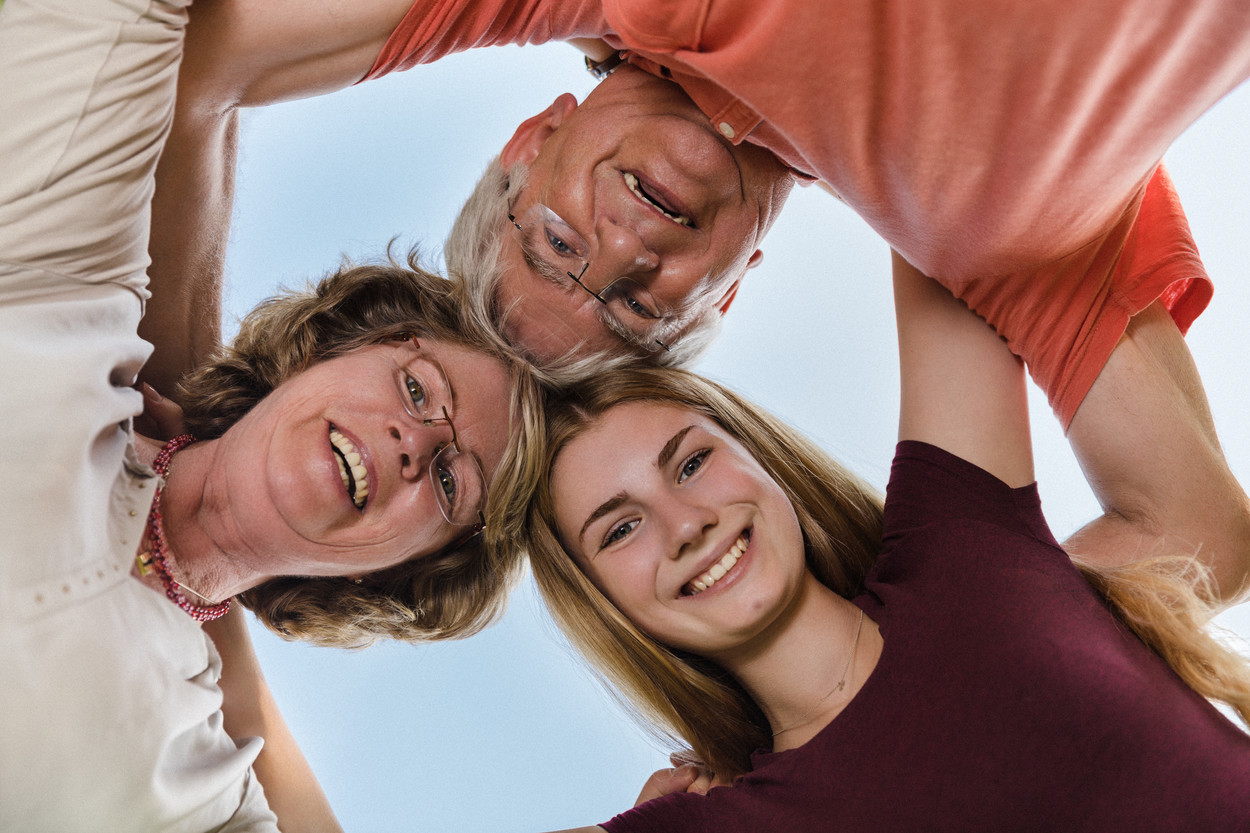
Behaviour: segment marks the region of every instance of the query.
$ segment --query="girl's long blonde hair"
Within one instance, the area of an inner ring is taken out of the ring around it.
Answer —
[[[615,405],[632,401],[647,401],[687,408],[713,420],[742,443],[786,492],[796,511],[804,538],[806,563],[820,581],[847,599],[859,594],[881,547],[882,498],[878,491],[834,461],[806,437],[724,387],[687,372],[652,368],[629,368],[602,375],[548,407],[546,440],[529,446],[535,457],[499,482],[501,537],[528,553],[540,592],[557,624],[614,693],[645,727],[678,746],[687,746],[718,775],[731,778],[748,770],[751,751],[771,746],[771,728],[756,704],[728,673],[707,659],[660,644],[632,624],[586,577],[563,548],[557,535],[549,470],[562,449]],[[1226,702],[1250,723],[1250,678],[1245,661],[1202,630],[1210,610],[1195,591],[1205,573],[1192,559],[1173,559],[1108,570],[1077,564],[1140,638],[1168,661],[1185,682],[1205,697]]]

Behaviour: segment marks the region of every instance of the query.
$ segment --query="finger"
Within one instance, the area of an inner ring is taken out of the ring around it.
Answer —
[[[144,398],[143,427],[150,430],[139,429],[141,433],[160,439],[169,439],[183,432],[183,415],[181,407],[173,401],[162,396],[146,382],[140,385],[140,391]]]
[[[678,768],[658,770],[649,777],[638,797],[635,806],[668,794],[685,791],[693,783],[697,776],[697,771],[692,767],[676,767]]]
[[[686,789],[687,792],[696,793],[704,796],[714,784],[714,779],[711,772],[701,767],[696,768],[696,777]]]

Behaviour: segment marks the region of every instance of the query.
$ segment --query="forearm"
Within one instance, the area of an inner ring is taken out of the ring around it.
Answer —
[[[1084,472],[1105,514],[1081,529],[1064,544],[1069,551],[1097,564],[1114,565],[1163,555],[1193,555],[1212,570],[1217,586],[1217,602],[1234,603],[1244,596],[1250,567],[1250,500],[1229,469],[1220,445],[1201,381],[1183,338],[1158,302],[1135,317],[1073,419],[1068,436]]]
[[[265,745],[253,766],[283,833],[341,833],[341,828],[317,779],[280,712],[264,677],[247,631],[246,616],[236,603],[225,618],[205,624],[206,629],[222,657],[223,669],[220,685],[223,695],[224,728],[233,738],[262,737]]]
[[[176,383],[208,357],[221,340],[221,298],[226,248],[232,211],[237,134],[237,113],[230,109],[224,112],[179,112],[159,165],[153,207],[149,276],[152,295],[139,328],[140,336],[157,346],[140,377],[164,395],[177,397]]]
[[[1034,477],[1023,366],[993,329],[946,289],[921,273],[893,252],[894,297],[898,330],[901,387],[899,440],[924,440],[979,466],[1014,487],[1031,483]]]
[[[239,108],[327,93],[351,85],[365,75],[387,37],[411,4],[411,0],[276,0],[260,4],[238,0],[198,0],[193,6],[181,65],[174,126],[158,168],[153,210],[150,279],[153,294],[139,333],[157,347],[141,377],[163,394],[173,394],[177,380],[200,362],[220,341],[222,285],[226,247],[232,210]]]

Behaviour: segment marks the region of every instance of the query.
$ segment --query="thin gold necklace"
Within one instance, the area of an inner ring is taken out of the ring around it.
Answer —
[[[836,692],[843,690],[846,684],[848,673],[856,653],[864,616],[862,607],[859,612],[855,634],[847,661],[842,673],[841,678],[835,686],[825,695],[807,712],[797,721],[771,734],[774,738],[801,725],[827,700]]]

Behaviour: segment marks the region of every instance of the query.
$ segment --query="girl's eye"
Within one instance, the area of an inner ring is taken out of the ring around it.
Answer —
[[[683,482],[698,471],[706,461],[706,457],[711,453],[709,449],[705,449],[697,452],[685,460],[679,473],[678,482]]]
[[[639,520],[633,520],[619,524],[609,531],[605,537],[601,547],[606,547],[622,540],[630,534],[639,524]]]
[[[426,394],[423,386],[420,381],[410,376],[405,376],[405,385],[413,404],[419,411],[424,409],[426,402]]]

